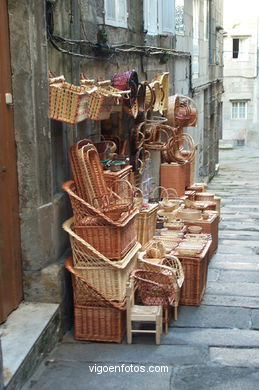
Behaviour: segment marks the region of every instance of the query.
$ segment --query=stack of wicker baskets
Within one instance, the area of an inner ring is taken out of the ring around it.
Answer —
[[[140,245],[137,241],[137,233],[136,218],[139,210],[133,207],[133,200],[120,194],[120,196],[107,187],[97,151],[93,145],[84,139],[70,148],[70,158],[74,181],[70,181],[63,184],[63,189],[69,194],[74,216],[63,224],[63,228],[69,233],[72,250],[72,259],[66,262],[66,268],[72,273],[74,301],[74,326],[76,339],[121,342],[125,331],[125,307],[126,286],[130,273],[134,270],[137,260],[137,255]]]

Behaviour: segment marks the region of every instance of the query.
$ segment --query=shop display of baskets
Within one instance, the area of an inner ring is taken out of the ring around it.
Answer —
[[[126,298],[127,283],[132,276],[138,289],[137,299],[141,298],[144,305],[158,304],[164,306],[166,313],[166,323],[168,327],[168,307],[174,306],[176,320],[178,304],[199,305],[206,286],[208,262],[211,255],[216,249],[217,237],[216,215],[207,214],[204,210],[215,207],[220,210],[220,197],[213,207],[214,195],[206,191],[206,185],[202,183],[192,184],[191,173],[195,160],[196,146],[192,137],[183,131],[183,127],[196,126],[198,114],[197,106],[191,98],[179,94],[169,98],[169,72],[158,74],[151,82],[139,82],[137,71],[131,70],[114,76],[111,80],[97,81],[82,74],[80,86],[68,84],[63,76],[50,77],[50,118],[74,124],[88,118],[95,120],[107,119],[101,127],[104,134],[94,145],[90,139],[80,140],[70,147],[69,156],[73,178],[61,186],[68,195],[72,206],[73,217],[64,222],[62,226],[69,236],[73,256],[65,261],[65,267],[71,274],[73,290],[75,338],[79,340],[91,340],[121,343],[125,334]],[[146,178],[146,167],[157,151],[159,154],[161,180],[152,192],[149,182],[152,178]],[[130,122],[137,118],[126,134],[120,123],[124,115]],[[115,134],[117,128],[126,136],[122,138]],[[134,118],[128,118],[125,114],[109,115],[123,111]],[[149,203],[143,200],[149,196]]]

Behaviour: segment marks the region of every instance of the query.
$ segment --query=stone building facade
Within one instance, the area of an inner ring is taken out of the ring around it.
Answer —
[[[258,20],[259,10],[258,5],[252,1],[248,1],[247,5],[244,9],[241,2],[230,1],[225,2],[224,25],[224,88],[223,103],[224,107],[223,116],[223,139],[231,140],[238,144],[248,143],[250,146],[254,145],[258,145],[259,140],[258,131],[258,87],[259,83],[258,74]]]
[[[48,71],[63,74],[68,82],[78,84],[81,71],[94,79],[110,79],[113,74],[132,69],[137,70],[140,80],[150,80],[159,72],[170,72],[170,95],[177,93],[194,97],[199,109],[198,127],[185,129],[193,136],[197,146],[196,169],[196,181],[208,181],[215,173],[218,161],[218,141],[221,135],[222,109],[221,97],[223,88],[222,79],[222,0],[148,0],[112,0],[52,0],[46,1],[6,0],[9,18],[10,50],[15,142],[16,143],[19,203],[23,297],[24,301],[59,303],[62,310],[60,319],[63,329],[68,326],[71,313],[66,310],[66,276],[62,265],[69,250],[68,237],[60,226],[71,214],[69,203],[60,185],[71,177],[67,151],[69,147],[79,139],[86,138],[98,141],[101,135],[101,123],[87,119],[76,126],[49,120],[48,115],[49,94],[48,85]],[[153,152],[152,163],[147,169],[143,177],[143,181],[151,178],[153,184],[159,184],[159,153]],[[135,121],[125,115],[123,133],[129,135]],[[126,49],[130,46],[144,50],[114,51],[108,46]],[[58,37],[51,43],[50,36]],[[67,52],[75,52],[78,56],[72,55]],[[107,44],[106,48],[101,47],[103,43]]]

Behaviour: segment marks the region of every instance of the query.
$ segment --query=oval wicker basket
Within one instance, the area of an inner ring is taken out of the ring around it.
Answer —
[[[213,201],[214,199],[214,194],[207,192],[200,192],[202,193],[197,193],[196,196],[196,200],[201,201],[205,201],[203,200],[209,201]]]
[[[197,233],[200,233],[202,231],[202,227],[200,226],[192,225],[194,226],[188,226],[187,228],[190,233],[195,233],[193,234]]]
[[[194,209],[190,209],[186,208],[187,209],[183,209],[179,211],[178,212],[178,216],[180,219],[187,220],[194,220],[201,219],[201,211],[199,210]]]

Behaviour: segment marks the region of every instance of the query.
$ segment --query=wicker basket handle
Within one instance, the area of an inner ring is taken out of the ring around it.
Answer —
[[[132,200],[134,207],[141,208],[143,203],[143,193],[141,189],[131,184],[128,180],[124,179],[116,179],[118,180],[114,181],[114,184],[118,182],[119,182],[127,184],[128,187],[132,195]],[[138,202],[141,202],[141,205],[136,204],[136,200],[133,199],[139,199],[137,198],[142,199]],[[135,196],[137,193],[140,194],[140,197],[137,197]]]
[[[121,227],[121,226],[125,226],[131,218],[132,214],[131,212],[129,215],[123,222],[119,221],[115,221],[110,218],[107,216],[101,211],[92,206],[73,192],[70,188],[71,184],[74,183],[72,180],[62,184],[62,187],[64,190],[66,192],[71,196],[81,203],[87,210],[88,212],[93,214],[95,216],[103,218],[105,222],[109,223],[111,225]]]
[[[163,199],[168,199],[168,192],[166,188],[162,186],[158,186],[154,188],[150,195],[151,195],[151,198],[154,198],[155,192],[161,189],[162,190],[160,195],[159,198],[160,200],[160,198]],[[162,197],[163,192],[164,192],[166,196],[164,197]]]
[[[179,196],[176,189],[172,187],[171,188],[167,188],[168,199],[172,199],[170,196],[170,192],[171,192],[173,193],[175,198],[179,198]]]

